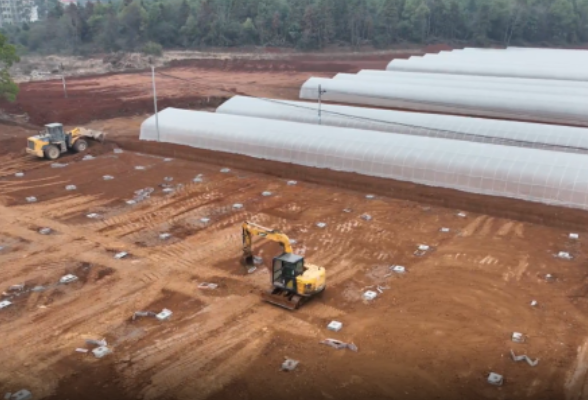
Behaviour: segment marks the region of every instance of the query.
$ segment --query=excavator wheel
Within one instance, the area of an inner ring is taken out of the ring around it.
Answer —
[[[88,147],[88,143],[86,140],[82,139],[78,139],[74,144],[72,147],[73,151],[77,153],[79,153],[85,151]]]
[[[45,158],[49,159],[50,160],[54,160],[58,159],[61,153],[58,147],[54,145],[50,145],[45,148],[44,153]]]

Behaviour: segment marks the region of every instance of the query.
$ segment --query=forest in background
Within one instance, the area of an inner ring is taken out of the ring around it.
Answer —
[[[5,27],[1,30],[23,55],[27,52],[89,55],[96,52],[127,51],[140,51],[156,55],[166,48],[185,48],[255,46],[288,47],[309,50],[321,49],[332,45],[385,48],[404,43],[425,44],[443,42],[482,46],[492,44],[509,45],[560,46],[588,42],[588,0],[113,0],[88,1],[64,7],[56,0],[35,0],[41,20],[34,23]]]

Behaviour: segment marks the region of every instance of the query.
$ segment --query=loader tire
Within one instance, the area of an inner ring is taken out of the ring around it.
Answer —
[[[58,147],[54,145],[50,145],[45,148],[44,153],[45,158],[51,160],[55,160],[59,158],[61,153]]]
[[[85,151],[88,147],[88,143],[86,140],[82,139],[78,139],[74,144],[72,147],[72,148],[75,153],[79,153]]]

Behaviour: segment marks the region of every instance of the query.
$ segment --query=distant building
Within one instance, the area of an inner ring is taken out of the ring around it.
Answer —
[[[0,0],[0,27],[13,24],[20,24],[24,22],[29,22],[38,20],[38,14],[33,0]]]

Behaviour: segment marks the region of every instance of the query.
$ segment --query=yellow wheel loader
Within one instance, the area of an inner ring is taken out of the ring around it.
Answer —
[[[272,290],[262,293],[262,300],[290,310],[298,309],[305,301],[324,291],[326,284],[326,273],[325,268],[306,263],[303,257],[293,253],[289,238],[281,232],[260,226],[251,222],[244,222],[242,227],[243,243],[243,262],[249,273],[255,271],[252,249],[252,236],[256,235],[280,243],[284,252],[273,259],[270,274],[271,278]]]
[[[50,160],[55,160],[60,157],[63,152],[72,151],[77,153],[85,151],[88,147],[88,139],[96,140],[102,142],[104,139],[104,133],[96,131],[89,130],[82,128],[76,128],[68,132],[65,132],[62,124],[58,123],[45,124],[45,130],[34,136],[28,137],[26,153],[34,155],[40,158],[46,158]]]

